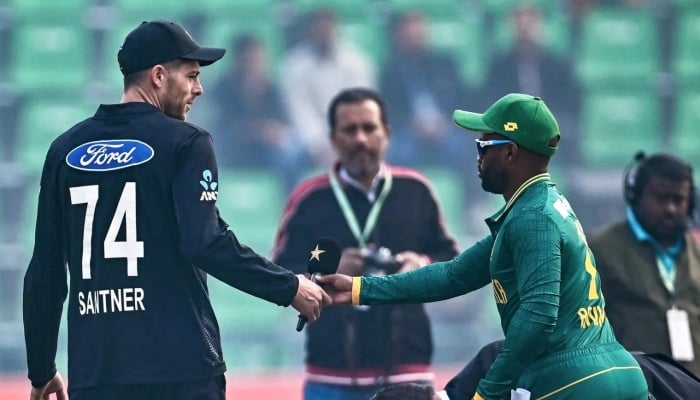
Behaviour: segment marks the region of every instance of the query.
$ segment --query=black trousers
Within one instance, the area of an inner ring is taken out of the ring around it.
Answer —
[[[89,388],[69,389],[69,400],[185,400],[226,400],[226,382],[223,374],[209,379],[187,382],[122,385],[107,385]]]

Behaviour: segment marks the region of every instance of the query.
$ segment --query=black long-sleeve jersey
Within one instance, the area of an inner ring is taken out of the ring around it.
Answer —
[[[78,124],[55,140],[48,151],[42,174],[33,255],[24,279],[23,310],[29,377],[35,387],[45,384],[55,373],[55,357],[62,305],[68,294],[68,373],[71,386],[77,388],[108,384],[128,384],[187,381],[211,377],[225,372],[218,324],[208,297],[206,278],[209,274],[245,292],[283,306],[291,304],[299,283],[293,273],[274,264],[240,243],[221,218],[215,205],[218,196],[217,169],[210,135],[198,127],[167,116],[148,103],[100,105],[94,116]]]

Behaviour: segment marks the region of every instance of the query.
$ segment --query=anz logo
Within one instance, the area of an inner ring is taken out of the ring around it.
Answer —
[[[206,201],[204,202],[212,201],[216,201],[218,194],[217,187],[218,189],[218,182],[213,181],[212,172],[208,169],[203,171],[202,176],[202,180],[199,181],[200,185],[205,189],[201,192],[200,201]]]
[[[104,140],[85,143],[71,150],[66,157],[66,163],[71,167],[79,170],[95,172],[100,172],[109,171],[131,167],[145,163],[152,159],[154,155],[154,151],[151,146],[138,140],[126,139],[121,140]]]

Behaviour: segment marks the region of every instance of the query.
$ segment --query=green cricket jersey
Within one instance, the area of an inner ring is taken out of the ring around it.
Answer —
[[[506,338],[504,348],[479,386],[478,393],[486,398],[500,398],[517,384],[519,378],[535,361],[566,350],[600,344],[615,343],[615,338],[604,312],[604,301],[600,291],[600,281],[581,226],[567,200],[554,186],[547,173],[535,176],[523,184],[505,206],[486,221],[491,233],[451,261],[436,263],[408,273],[379,277],[363,277],[353,284],[353,300],[362,304],[411,303],[444,300],[472,291],[491,283]],[[610,366],[601,364],[601,371]]]

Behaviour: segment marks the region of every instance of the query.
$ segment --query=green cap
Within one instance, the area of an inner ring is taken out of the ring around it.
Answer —
[[[554,116],[541,98],[525,94],[511,93],[501,98],[492,105],[482,114],[460,110],[455,110],[453,114],[453,122],[464,129],[481,132],[495,132],[509,138],[519,145],[529,150],[542,155],[551,156],[556,152],[557,146],[550,146],[550,141],[555,137],[560,135],[559,128]]]

